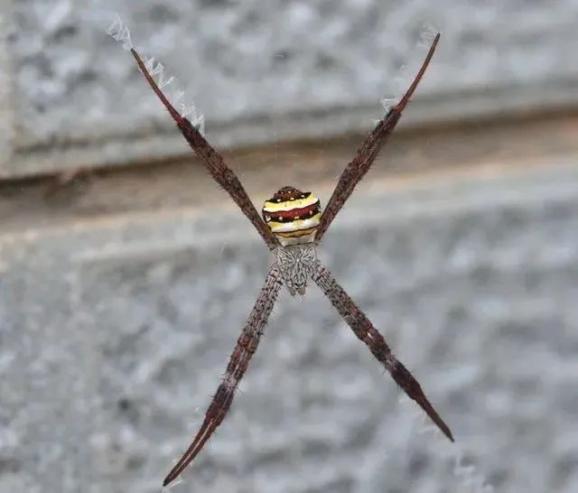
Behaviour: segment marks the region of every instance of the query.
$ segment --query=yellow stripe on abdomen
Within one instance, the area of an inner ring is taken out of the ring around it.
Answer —
[[[279,233],[292,232],[304,229],[316,228],[319,224],[321,213],[319,213],[307,219],[296,219],[292,221],[288,222],[280,222],[270,221],[267,223],[273,233]]]
[[[311,193],[308,197],[300,199],[288,200],[287,201],[275,202],[269,200],[264,203],[263,210],[265,212],[272,213],[307,207],[315,204],[319,199],[312,194]]]
[[[289,232],[284,232],[276,233],[276,235],[285,238],[298,238],[308,236],[312,234],[316,229],[318,227],[312,227],[312,228],[295,231]]]

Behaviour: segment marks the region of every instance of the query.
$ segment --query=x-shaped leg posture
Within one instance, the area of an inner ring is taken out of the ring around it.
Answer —
[[[229,362],[225,376],[206,413],[204,421],[189,448],[164,480],[164,485],[171,483],[197,455],[229,410],[238,383],[246,371],[251,357],[255,351],[282,284],[286,286],[291,294],[304,294],[308,280],[313,280],[322,290],[359,339],[365,343],[409,397],[416,401],[446,436],[453,441],[451,431],[432,406],[416,380],[402,363],[397,360],[383,337],[335,280],[328,270],[321,265],[316,257],[316,247],[330,224],[367,171],[399,120],[404,109],[417,87],[432,57],[439,40],[439,33],[435,38],[417,75],[400,102],[390,110],[366,139],[342,174],[325,210],[321,211],[319,199],[309,192],[302,192],[293,187],[283,187],[264,203],[261,218],[235,175],[224,163],[223,159],[208,143],[196,128],[176,111],[156,83],[136,51],[131,51],[148,82],[174,119],[185,138],[215,179],[230,195],[256,228],[273,254],[274,261],[261,292]]]

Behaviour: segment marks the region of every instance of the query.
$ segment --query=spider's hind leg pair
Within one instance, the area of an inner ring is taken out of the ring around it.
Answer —
[[[357,336],[368,348],[410,398],[417,402],[444,434],[453,441],[451,431],[430,403],[416,380],[409,371],[393,354],[383,337],[316,257],[315,249],[333,220],[369,168],[401,117],[402,112],[412,96],[432,57],[439,39],[437,34],[418,73],[403,97],[377,124],[358,150],[354,158],[345,168],[325,209],[321,209],[319,200],[313,194],[285,186],[263,205],[262,216],[258,213],[239,180],[221,157],[192,124],[178,113],[155,82],[137,52],[133,48],[132,53],[148,82],[169,112],[187,141],[214,178],[228,193],[255,227],[275,257],[267,274],[265,282],[229,361],[225,375],[207,411],[201,427],[187,450],[164,480],[164,485],[171,483],[197,455],[228,412],[236,389],[256,349],[281,287],[285,285],[292,294],[304,294],[309,279],[317,284]]]

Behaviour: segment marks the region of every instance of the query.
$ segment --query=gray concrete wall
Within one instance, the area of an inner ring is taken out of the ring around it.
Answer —
[[[336,134],[367,129],[380,113],[380,99],[401,93],[424,52],[416,45],[424,25],[434,26],[443,32],[443,42],[404,124],[442,118],[460,118],[512,110],[577,105],[578,68],[571,61],[578,48],[578,5],[574,0],[461,2],[325,0],[315,1],[236,1],[216,2],[167,0],[162,2],[146,2],[93,0],[89,2],[26,0],[0,3],[5,35],[0,43],[0,71],[4,80],[1,93],[0,174],[6,176],[22,176],[84,166],[101,166],[182,155],[187,150],[168,118],[141,79],[132,60],[105,32],[117,11],[131,29],[133,41],[165,64],[168,74],[177,77],[189,103],[194,102],[206,118],[208,135],[219,147]],[[408,63],[407,72],[399,69]]]
[[[324,204],[336,177],[358,143],[355,133],[366,131],[381,111],[380,98],[400,93],[425,51],[416,44],[425,23],[440,28],[443,36],[439,51],[402,125],[415,131],[398,133],[329,232],[319,254],[416,375],[457,436],[454,447],[432,430],[314,287],[300,300],[282,293],[262,343],[227,419],[175,491],[281,493],[578,492],[577,378],[578,324],[578,146],[577,93],[578,1],[378,2],[357,0],[177,2],[0,0],[0,178],[0,219],[0,493],[158,493],[162,477],[187,444],[201,420],[261,284],[269,256],[250,226],[194,160],[122,47],[104,34],[116,11],[131,28],[134,43],[160,59],[206,118],[208,138],[219,148],[233,148],[232,164],[255,199],[291,182],[319,192]],[[79,186],[57,186],[44,174],[123,164]],[[415,171],[414,177],[391,179],[386,167]],[[146,167],[156,160],[177,157],[181,162]],[[243,154],[239,146],[266,144]],[[460,128],[437,125],[452,119]]]
[[[413,370],[455,432],[455,447],[426,427],[412,404],[400,401],[400,392],[314,286],[302,300],[283,293],[229,416],[175,491],[236,492],[421,492],[428,491],[573,492],[578,488],[578,440],[575,435],[578,332],[578,174],[573,164],[553,163],[552,167],[441,180],[418,179],[402,188],[375,181],[370,194],[355,197],[327,237],[319,254],[388,339],[402,361]],[[211,216],[199,209],[184,209],[156,215],[128,216],[76,224],[74,228],[33,229],[0,237],[2,330],[0,350],[0,492],[159,492],[159,481],[197,427],[263,279],[269,256],[238,212],[226,209]],[[460,455],[476,469],[471,475],[486,479],[494,489],[470,489],[453,461]]]

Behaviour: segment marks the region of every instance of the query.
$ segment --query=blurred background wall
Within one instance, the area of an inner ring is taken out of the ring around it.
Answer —
[[[0,2],[0,492],[154,492],[198,426],[264,278],[269,255],[248,222],[207,175],[139,74],[129,53],[106,32],[118,14],[138,49],[162,62],[186,101],[205,117],[207,138],[224,153],[257,205],[287,183],[319,194],[325,204],[338,176],[382,111],[380,100],[401,95],[426,52],[419,37],[433,27],[443,34],[431,67],[396,132],[327,235],[319,254],[388,340],[398,356],[415,374],[456,435],[456,445],[446,443],[393,383],[314,286],[302,300],[283,292],[229,415],[174,492],[569,492],[578,491],[578,303],[578,63],[578,1],[453,2],[344,0],[276,1],[18,1]]]

